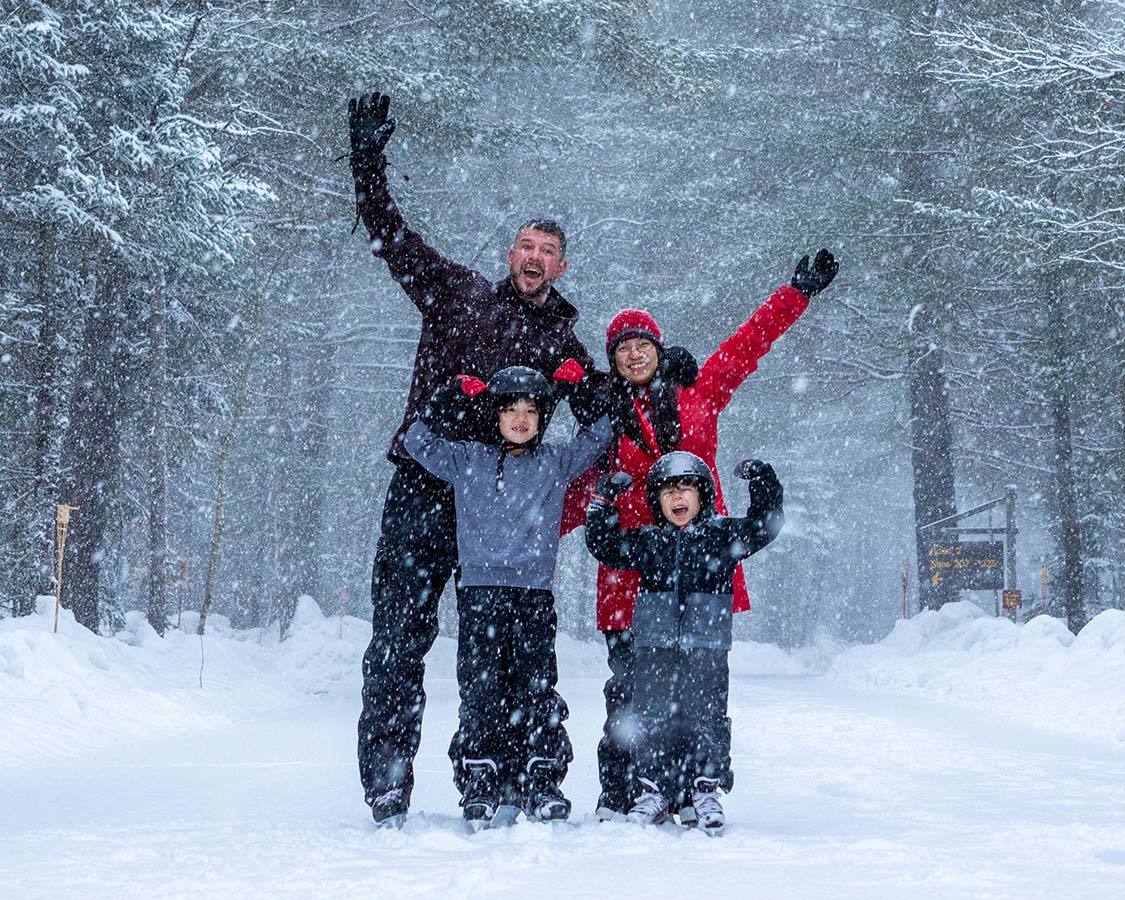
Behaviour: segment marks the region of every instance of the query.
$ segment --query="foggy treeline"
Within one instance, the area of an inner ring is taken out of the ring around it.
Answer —
[[[1028,603],[1038,604],[1040,566],[1049,566],[1052,611],[1077,628],[1096,611],[1125,600],[1125,2],[918,2],[511,0],[347,2],[5,2],[0,10],[0,451],[0,615],[29,613],[37,594],[54,591],[54,504],[73,504],[63,599],[85,625],[113,628],[126,609],[145,608],[158,631],[174,619],[180,593],[197,610],[210,583],[215,609],[241,626],[287,625],[298,595],[309,593],[327,610],[369,615],[368,578],[390,466],[383,454],[402,413],[420,318],[357,231],[347,152],[346,99],[365,90],[390,93],[399,126],[388,148],[390,186],[410,224],[445,254],[499,279],[515,227],[533,214],[558,218],[568,230],[571,269],[558,287],[583,313],[577,331],[597,360],[604,359],[604,327],[619,307],[643,306],[701,361],[789,275],[800,256],[826,245],[841,261],[840,276],[746,382],[722,421],[719,464],[725,478],[743,455],[772,461],[786,487],[787,531],[747,569],[756,612],[738,619],[737,634],[799,646],[820,629],[846,641],[880,638],[901,612],[903,560],[910,560],[910,606],[938,605],[959,595],[918,583],[916,526],[1017,489],[1019,581]],[[593,634],[593,566],[579,540],[565,541],[557,593],[564,631]],[[990,608],[992,593],[965,595]]]

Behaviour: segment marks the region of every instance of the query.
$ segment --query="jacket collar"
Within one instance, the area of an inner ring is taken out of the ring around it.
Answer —
[[[541,307],[521,297],[511,283],[510,275],[495,284],[496,295],[501,299],[533,315],[542,316],[566,323],[573,327],[579,317],[579,311],[552,286],[549,291],[545,304]]]

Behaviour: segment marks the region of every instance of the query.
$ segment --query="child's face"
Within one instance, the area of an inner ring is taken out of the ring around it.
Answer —
[[[509,442],[515,444],[524,444],[532,440],[538,432],[539,428],[540,415],[536,404],[528,399],[519,399],[503,407],[499,415],[499,427],[501,435]]]
[[[701,506],[699,488],[692,483],[670,483],[660,488],[659,499],[661,510],[666,519],[678,527],[683,527],[694,519],[699,513]]]

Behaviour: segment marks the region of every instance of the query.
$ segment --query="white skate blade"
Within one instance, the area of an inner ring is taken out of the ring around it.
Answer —
[[[401,830],[405,824],[406,818],[406,814],[402,813],[389,816],[375,822],[376,828],[382,830]]]
[[[495,813],[489,823],[489,828],[505,827],[509,827],[515,824],[520,811],[519,807],[511,805],[502,805],[498,806]]]

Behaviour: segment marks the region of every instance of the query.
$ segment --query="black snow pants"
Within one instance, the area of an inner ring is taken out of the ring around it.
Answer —
[[[632,753],[637,743],[638,720],[634,705],[634,684],[636,676],[636,648],[630,630],[604,632],[608,653],[608,664],[612,674],[604,686],[606,718],[598,748],[598,759],[602,796],[599,800],[617,812],[627,812],[635,798],[635,782]],[[717,776],[724,789],[729,791],[733,786],[734,777],[730,761],[730,719],[725,715],[726,701],[724,692],[722,721],[716,724],[722,729],[718,746],[724,749],[721,774]],[[676,809],[685,799],[679,795],[684,784],[689,787],[695,775],[687,770],[677,781],[677,794],[668,798]],[[643,653],[654,652],[644,648]]]
[[[629,748],[636,730],[632,707],[634,674],[634,649],[631,631],[604,631],[608,654],[608,664],[612,673],[604,687],[606,719],[598,746],[598,764],[602,795],[598,803],[618,812],[628,812],[632,799],[632,768]]]
[[[417,752],[426,697],[423,686],[424,658],[438,635],[438,601],[457,561],[453,488],[431,475],[413,460],[401,460],[391,480],[383,509],[382,526],[372,573],[373,635],[363,659],[362,713],[358,725],[358,758],[361,779],[369,806],[385,792],[401,787],[408,799],[414,783],[413,760]]]
[[[684,802],[696,777],[714,778],[728,792],[734,784],[730,764],[730,721],[727,715],[729,684],[728,652],[723,650],[671,649],[635,647],[635,676],[633,700],[637,726],[632,749],[635,777],[652,782],[666,799],[675,805]]]
[[[449,748],[457,789],[464,793],[469,773],[465,765],[474,760],[489,760],[496,764],[497,780],[505,802],[525,805],[527,776],[533,763],[550,768],[555,785],[560,784],[573,757],[571,743],[562,723],[568,716],[567,706],[556,690],[557,674],[555,643],[557,622],[552,592],[525,588],[464,586],[458,592],[459,636],[457,656],[457,673],[460,692],[459,727]]]

